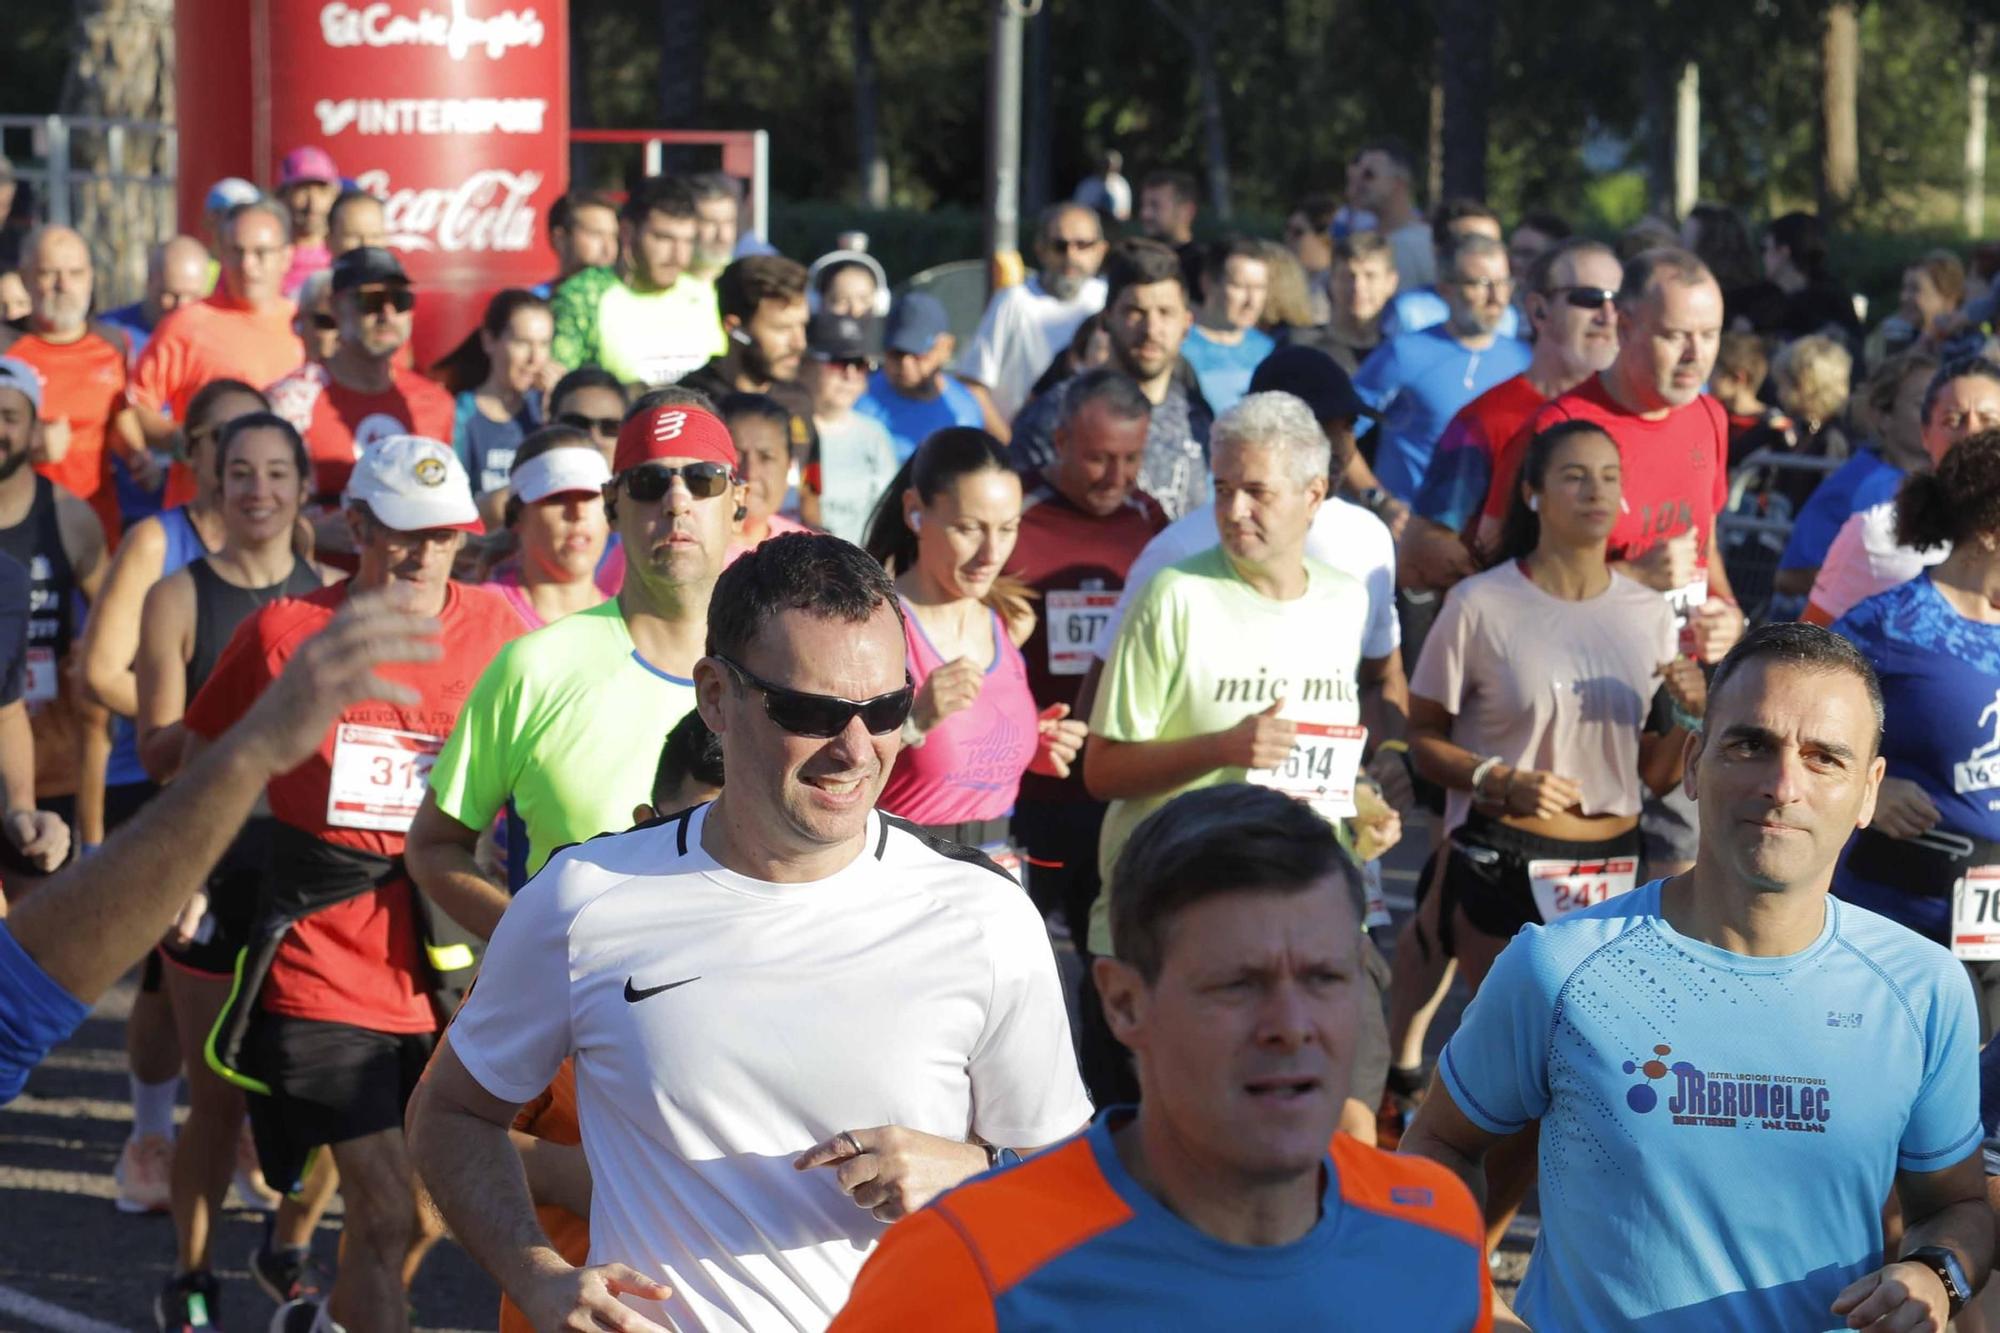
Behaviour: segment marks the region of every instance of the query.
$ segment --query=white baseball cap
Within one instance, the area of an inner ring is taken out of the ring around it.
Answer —
[[[598,493],[610,482],[612,474],[601,452],[594,447],[581,445],[553,448],[517,465],[512,471],[509,481],[513,494],[523,502],[534,503],[554,495],[577,492]]]
[[[35,414],[39,415],[42,403],[43,385],[39,371],[29,363],[17,357],[0,356],[0,389],[12,389],[20,392],[28,399]]]
[[[389,435],[365,449],[355,464],[345,491],[345,501],[363,503],[383,525],[403,533],[451,527],[476,532],[483,530],[467,473],[452,449],[438,441],[411,435]]]

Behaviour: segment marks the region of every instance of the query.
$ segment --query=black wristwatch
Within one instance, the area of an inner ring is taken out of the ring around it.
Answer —
[[[1947,1292],[1950,1316],[1955,1316],[1969,1300],[1972,1294],[1966,1274],[1956,1254],[1945,1246],[1924,1246],[1903,1255],[1900,1261],[1918,1263],[1930,1269],[1938,1275]]]

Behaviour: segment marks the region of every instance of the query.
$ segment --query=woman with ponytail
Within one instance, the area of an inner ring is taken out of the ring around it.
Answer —
[[[1017,541],[1023,501],[1022,485],[999,441],[975,427],[952,427],[932,434],[907,461],[885,493],[868,528],[865,547],[892,574],[904,607],[908,666],[918,691],[900,754],[879,802],[881,808],[964,844],[1009,857],[1009,821],[1022,774],[1029,770],[1065,777],[1087,730],[1055,708],[1038,717],[1019,646],[1033,628],[1033,610],[1023,589],[1002,585],[1000,574]]]
[[[2000,941],[2000,924],[1975,908],[2000,898],[1983,891],[2000,887],[2000,651],[2000,430],[1972,434],[1952,446],[1932,472],[1908,475],[1895,500],[1896,541],[1919,552],[1949,549],[1943,561],[1897,587],[1864,600],[1832,625],[1869,659],[1880,679],[1885,717],[1881,753],[1887,764],[1871,822],[1855,836],[1833,880],[1833,893],[1946,945],[1968,961],[1979,1003],[1982,1043],[2000,1026],[2000,962],[1982,961]]]
[[[517,448],[544,420],[543,395],[551,375],[552,314],[548,302],[524,289],[506,289],[493,296],[478,327],[432,369],[455,398],[453,446],[471,479],[475,496],[504,491]]]

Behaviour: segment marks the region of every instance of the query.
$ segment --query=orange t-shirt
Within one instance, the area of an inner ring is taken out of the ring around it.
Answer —
[[[123,349],[95,331],[88,331],[78,340],[58,344],[32,332],[17,338],[6,352],[36,367],[43,379],[42,421],[68,420],[70,432],[69,448],[61,461],[37,466],[34,470],[90,503],[109,533],[115,536],[120,527],[115,497],[108,483],[107,434],[112,420],[123,407],[127,384],[126,361]]]
[[[304,347],[291,326],[296,307],[286,299],[255,310],[219,290],[203,301],[175,309],[157,326],[134,369],[127,395],[132,403],[184,420],[188,402],[201,387],[216,379],[234,378],[259,388],[277,381],[304,362]]]
[[[548,1089],[520,1109],[512,1128],[555,1144],[574,1146],[581,1144],[573,1060],[565,1059]],[[570,1264],[581,1267],[589,1256],[589,1221],[558,1205],[546,1204],[536,1207],[536,1218],[557,1252]],[[499,1321],[499,1333],[535,1333],[524,1313],[503,1293]]]

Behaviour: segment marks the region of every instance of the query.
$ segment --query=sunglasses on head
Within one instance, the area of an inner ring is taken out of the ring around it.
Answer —
[[[798,691],[765,681],[729,658],[717,654],[717,658],[746,684],[762,693],[768,718],[783,731],[810,738],[827,739],[839,735],[857,715],[868,732],[876,736],[899,730],[910,715],[916,690],[909,677],[900,689],[861,701]]]
[[[416,297],[413,291],[406,287],[393,287],[383,289],[361,290],[355,294],[359,308],[367,315],[378,315],[392,309],[398,313],[406,313],[413,309]]]
[[[702,461],[678,466],[649,463],[628,470],[622,475],[626,491],[635,500],[641,502],[659,501],[669,494],[674,478],[681,477],[694,499],[709,499],[723,494],[733,482],[732,470],[718,462]]]
[[[594,417],[574,412],[561,413],[557,418],[558,423],[576,429],[585,431],[604,438],[615,439],[623,422],[617,417]]]
[[[1595,310],[1608,303],[1615,302],[1617,293],[1609,289],[1585,286],[1572,286],[1550,290],[1549,295],[1559,298],[1569,305],[1578,309]]]

